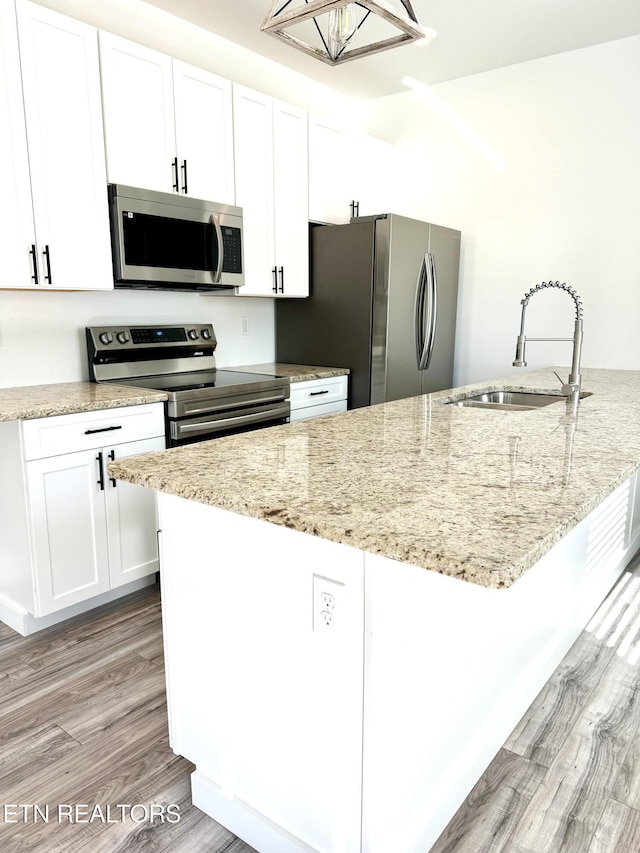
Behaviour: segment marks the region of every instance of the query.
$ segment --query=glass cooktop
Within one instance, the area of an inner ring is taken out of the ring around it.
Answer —
[[[282,378],[274,374],[257,374],[223,370],[218,369],[211,371],[199,371],[177,374],[169,374],[123,380],[119,380],[117,384],[124,384],[134,387],[141,387],[159,391],[163,391],[175,393],[183,391],[190,391],[198,389],[231,388],[244,385],[269,382]]]

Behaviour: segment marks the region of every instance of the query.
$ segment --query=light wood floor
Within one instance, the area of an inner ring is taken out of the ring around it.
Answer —
[[[170,751],[167,736],[159,594],[153,589],[25,639],[0,624],[0,853],[252,853],[252,849],[190,805],[189,777],[194,766]],[[578,640],[432,849],[432,853],[636,853],[640,850],[640,562],[638,556],[608,602]],[[112,820],[120,814],[116,805],[179,804],[181,817],[178,823],[120,820],[107,824],[57,822],[58,804],[86,804],[112,807]],[[2,823],[4,805],[49,805],[50,822],[34,821],[32,808],[9,813],[17,823]]]

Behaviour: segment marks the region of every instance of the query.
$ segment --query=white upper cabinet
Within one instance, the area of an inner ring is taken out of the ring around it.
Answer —
[[[245,285],[239,291],[244,295],[276,295],[276,278],[273,191],[273,122],[272,99],[264,94],[233,84],[236,202],[243,210],[244,266]]]
[[[0,160],[6,170],[3,191],[0,195],[0,217],[2,224],[0,243],[2,254],[2,275],[0,286],[12,288],[34,284],[33,256],[35,252],[35,230],[29,170],[17,31],[14,5],[8,0],[0,0]]]
[[[308,296],[308,174],[306,112],[245,87],[233,84],[236,187],[236,202],[243,210],[245,284],[239,291],[241,295],[260,296]]]
[[[332,121],[316,116],[309,117],[309,215],[312,222],[339,224],[349,223],[351,217],[399,211],[399,185],[395,160],[395,147],[388,142],[366,134],[352,132]]]
[[[18,2],[18,43],[10,0],[0,0],[0,37],[3,45],[0,60],[0,146],[8,161],[9,187],[0,197],[3,214],[3,287],[43,287],[55,289],[113,289],[109,231],[96,29],[30,2]],[[15,50],[19,43],[20,64]],[[4,223],[9,222],[7,235]]]
[[[167,192],[178,192],[222,203],[235,204],[234,184],[231,83],[209,72],[175,60],[164,54],[110,34],[100,32],[100,51],[107,164],[109,182]]]
[[[168,192],[176,190],[176,171],[175,132],[171,57],[108,33],[101,31],[99,35],[103,106],[108,182]]]
[[[173,67],[177,151],[180,158],[180,189],[194,196],[226,204],[235,204],[232,104],[231,82],[202,69],[174,60]]]
[[[309,296],[309,279],[308,235],[309,225],[308,200],[308,157],[307,112],[280,101],[274,101],[273,109],[274,157],[274,204],[275,250],[279,296]]]
[[[354,137],[356,160],[354,199],[356,203],[356,215],[363,216],[384,213],[401,213],[401,201],[399,194],[401,188],[395,163],[395,147],[386,141],[366,134],[359,134]]]
[[[351,206],[355,200],[357,180],[356,175],[357,166],[352,134],[339,125],[318,116],[309,115],[309,219],[314,222],[337,224],[348,223],[353,213]]]

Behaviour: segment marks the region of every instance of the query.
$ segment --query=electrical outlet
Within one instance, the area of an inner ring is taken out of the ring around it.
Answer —
[[[314,574],[313,579],[313,621],[312,626],[314,631],[323,631],[329,628],[333,629],[340,624],[341,618],[340,606],[343,594],[344,584],[338,581]]]
[[[249,320],[248,316],[240,316],[240,334],[245,336],[250,334],[249,325]]]

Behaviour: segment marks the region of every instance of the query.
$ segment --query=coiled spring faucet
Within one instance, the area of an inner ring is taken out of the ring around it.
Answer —
[[[583,314],[582,303],[576,291],[565,283],[544,281],[527,292],[521,301],[522,311],[520,333],[517,340],[516,356],[512,366],[521,367],[526,367],[525,354],[526,341],[573,341],[572,367],[567,382],[562,384],[562,394],[566,396],[569,403],[576,409],[579,402],[581,381],[580,367],[583,333]],[[566,291],[573,300],[575,304],[576,313],[575,317],[574,334],[572,338],[526,338],[524,333],[526,308],[532,296],[539,291],[548,288],[556,288]]]

